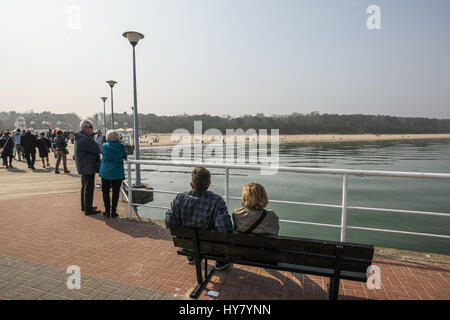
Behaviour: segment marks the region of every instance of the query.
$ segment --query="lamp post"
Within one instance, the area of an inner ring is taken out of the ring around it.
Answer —
[[[117,85],[117,82],[113,80],[110,80],[105,82],[108,83],[111,89],[111,116],[112,120],[111,121],[112,125],[111,127],[113,131],[114,129],[114,119],[113,102],[113,88],[116,83]]]
[[[104,122],[103,120],[104,124],[104,129],[103,127],[105,134],[106,132],[106,127],[107,129],[106,122],[106,115],[105,106],[105,102],[107,99],[107,97],[101,97],[102,101],[103,99],[104,107],[104,120],[103,118]]]
[[[134,147],[135,147],[136,143],[135,144],[134,133],[134,127],[135,129],[134,124],[134,122],[132,122],[132,135],[133,135],[132,139]],[[134,108],[133,106],[131,107],[132,113],[134,116]]]
[[[134,115],[134,137],[135,153],[136,151],[135,157],[136,161],[140,159],[139,144],[139,138],[138,131],[139,133],[138,120],[137,95],[136,78],[136,66],[135,51],[135,47],[139,41],[144,38],[144,35],[140,33],[132,31],[122,33],[123,37],[127,38],[132,46],[133,50],[133,77],[134,99],[134,109],[133,107]],[[136,164],[136,187],[142,187],[140,169],[140,165]]]

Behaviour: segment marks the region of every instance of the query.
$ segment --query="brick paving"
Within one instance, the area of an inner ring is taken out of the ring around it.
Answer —
[[[146,224],[127,221],[123,219],[105,219],[103,215],[85,216],[79,209],[79,193],[70,193],[62,195],[2,200],[0,206],[0,299],[157,299],[186,298],[190,291],[195,285],[195,267],[186,263],[185,257],[177,255],[168,230],[157,224]],[[237,265],[229,271],[216,272],[206,289],[220,292],[219,299],[327,299],[328,278]],[[364,282],[341,281],[340,299],[450,299],[450,266],[432,265],[375,257],[374,264],[380,267],[382,284],[379,290],[369,290]],[[83,286],[79,291],[66,289],[65,284],[68,275],[65,271],[69,265],[77,265],[81,268]],[[101,208],[100,191],[96,188],[95,203]],[[199,299],[208,299],[205,290]]]
[[[176,295],[160,291],[143,288],[84,274],[81,274],[80,289],[68,289],[66,282],[69,275],[65,270],[0,254],[0,296],[7,299],[26,300],[132,300],[136,299],[143,300],[166,299],[184,299],[184,296]]]

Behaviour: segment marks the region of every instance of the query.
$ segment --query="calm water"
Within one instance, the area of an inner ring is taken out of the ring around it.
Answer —
[[[324,168],[365,169],[394,171],[427,172],[450,173],[450,140],[412,140],[403,141],[342,142],[291,144],[280,145],[280,165]],[[358,206],[427,211],[450,213],[450,181],[365,177],[349,177],[348,206]],[[342,176],[279,173],[273,176],[262,176],[257,172],[232,171],[230,178],[230,195],[239,197],[244,183],[257,182],[264,185],[271,199],[332,204],[340,205],[342,193]],[[349,210],[347,221],[349,226],[356,226],[399,230],[435,234],[450,235],[450,217],[441,217],[369,211]],[[427,252],[450,254],[450,239],[441,239],[410,235],[396,235],[382,232],[347,230],[347,242],[368,243],[378,246]],[[325,208],[269,203],[268,207],[272,209],[283,219],[333,224],[339,225],[341,210],[337,208]],[[145,166],[142,173],[143,178],[156,189],[183,192],[189,189],[190,168],[152,167]],[[280,235],[296,236],[327,240],[339,240],[341,230],[334,228],[302,225],[298,224],[280,223]],[[142,159],[170,160],[171,147],[141,148]],[[209,190],[224,195],[224,171],[212,169],[212,184]],[[165,209],[139,208],[141,215],[153,219],[164,219]],[[152,204],[167,207],[174,196],[156,193]],[[240,200],[230,200],[230,210],[240,206]]]

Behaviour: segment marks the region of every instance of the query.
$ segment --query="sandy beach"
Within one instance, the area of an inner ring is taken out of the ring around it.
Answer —
[[[450,139],[450,133],[443,134],[346,134],[317,134],[281,135],[279,137],[279,143],[292,143],[315,142],[333,142],[356,141],[396,140],[439,139]],[[152,133],[140,136],[140,142],[141,146],[168,146],[187,143],[194,143],[194,135],[191,135],[191,139],[188,138],[184,140],[180,138],[179,140],[173,139],[172,134],[168,133]],[[212,136],[203,136],[203,144],[208,144],[219,140],[221,138]],[[246,142],[249,142],[251,138],[246,137]],[[196,142],[201,142],[199,137]],[[268,136],[268,142],[270,142],[270,136]]]

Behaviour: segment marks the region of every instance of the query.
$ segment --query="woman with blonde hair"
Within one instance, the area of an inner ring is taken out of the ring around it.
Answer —
[[[262,185],[257,183],[249,183],[244,186],[242,192],[242,203],[243,207],[234,210],[232,216],[236,231],[246,233],[274,235],[278,235],[279,229],[279,219],[273,210],[264,210],[268,203],[267,193]]]
[[[105,209],[103,213],[106,217],[119,217],[116,211],[120,192],[120,188],[125,177],[124,172],[124,165],[123,161],[127,159],[127,152],[124,146],[120,141],[120,133],[116,130],[109,130],[106,135],[107,142],[102,144],[101,148],[102,158],[99,175],[101,176],[103,198]],[[110,190],[112,187],[112,200],[110,197]]]

